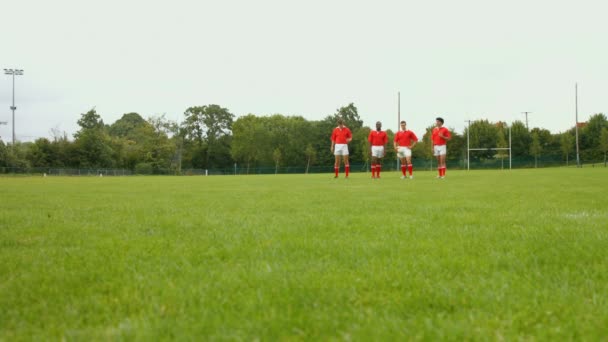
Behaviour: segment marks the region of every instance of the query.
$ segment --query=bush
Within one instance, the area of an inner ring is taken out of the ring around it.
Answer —
[[[138,174],[149,175],[153,174],[153,165],[150,163],[139,163],[135,165],[135,174]]]

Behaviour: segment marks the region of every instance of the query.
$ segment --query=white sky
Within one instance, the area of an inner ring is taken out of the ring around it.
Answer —
[[[409,128],[420,134],[441,114],[449,126],[462,132],[466,119],[488,119],[492,121],[526,120],[523,111],[530,111],[529,127],[542,127],[557,133],[574,126],[574,84],[579,83],[579,122],[597,112],[608,113],[608,1],[513,0],[507,1],[477,0],[441,1],[270,0],[196,1],[71,0],[3,1],[0,25],[0,67],[25,69],[24,75],[16,77],[16,136],[23,141],[50,136],[53,127],[74,135],[80,114],[95,106],[105,123],[113,123],[126,112],[137,112],[145,118],[165,113],[168,119],[180,120],[187,106],[219,104],[238,116],[280,114],[302,116],[310,120],[321,119],[353,101],[366,125],[372,126],[378,119],[389,129],[397,129],[397,92],[401,91],[401,117],[407,119]],[[0,120],[9,124],[0,126],[0,135],[5,142],[11,140],[11,77],[4,74],[0,82]]]

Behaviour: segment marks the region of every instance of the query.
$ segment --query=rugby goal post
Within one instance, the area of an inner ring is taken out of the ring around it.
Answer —
[[[466,120],[469,124],[469,128],[467,130],[467,170],[470,170],[470,151],[486,151],[491,150],[493,151],[508,150],[509,156],[509,170],[513,169],[512,168],[512,164],[511,141],[511,126],[508,126],[508,146],[510,147],[504,148],[495,147],[491,148],[470,148],[470,136],[469,138],[470,130],[470,120]]]

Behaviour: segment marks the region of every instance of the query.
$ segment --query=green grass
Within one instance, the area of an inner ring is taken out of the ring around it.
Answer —
[[[400,180],[396,173],[383,173],[382,180],[372,181],[367,174],[352,174],[350,179],[332,179],[332,174],[296,175],[189,177],[46,177],[0,178],[0,341],[32,340],[182,339],[241,340],[502,340],[527,339],[550,340],[600,340],[608,338],[608,243],[607,168],[579,169],[566,168],[504,171],[449,171],[446,180],[436,180],[434,172],[417,172],[415,180]]]

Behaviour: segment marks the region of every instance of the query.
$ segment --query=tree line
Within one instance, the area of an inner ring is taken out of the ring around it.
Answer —
[[[169,121],[164,115],[144,118],[137,113],[127,113],[112,124],[106,124],[94,108],[82,114],[77,123],[80,128],[70,140],[66,133],[53,132],[52,139],[40,138],[32,142],[17,142],[14,147],[0,139],[0,168],[111,168],[126,169],[138,173],[172,172],[180,174],[183,169],[231,169],[236,164],[247,173],[257,167],[302,167],[307,171],[311,166],[333,166],[329,138],[338,118],[342,118],[353,133],[353,139],[349,146],[351,164],[367,166],[370,158],[367,138],[371,128],[364,127],[355,104],[351,103],[320,120],[308,120],[301,116],[287,116],[279,114],[264,116],[250,114],[237,118],[227,109],[215,104],[186,108],[182,122]],[[535,166],[541,157],[549,155],[562,160],[566,164],[571,163],[575,152],[575,126],[565,132],[554,134],[543,128],[527,129],[523,122],[517,120],[511,124],[512,157],[533,160]],[[466,160],[468,135],[470,148],[508,147],[509,132],[507,123],[478,120],[473,122],[460,134],[451,129],[452,138],[448,145],[448,163],[456,164]],[[606,163],[608,148],[608,121],[604,113],[593,114],[586,124],[579,128],[579,142],[582,160]],[[423,132],[415,131],[420,140],[413,150],[413,160],[432,161],[429,126]],[[503,160],[509,156],[507,150],[486,150],[471,152],[471,161],[488,161]],[[387,130],[389,143],[385,160],[396,160],[396,155],[392,147],[393,131]]]

